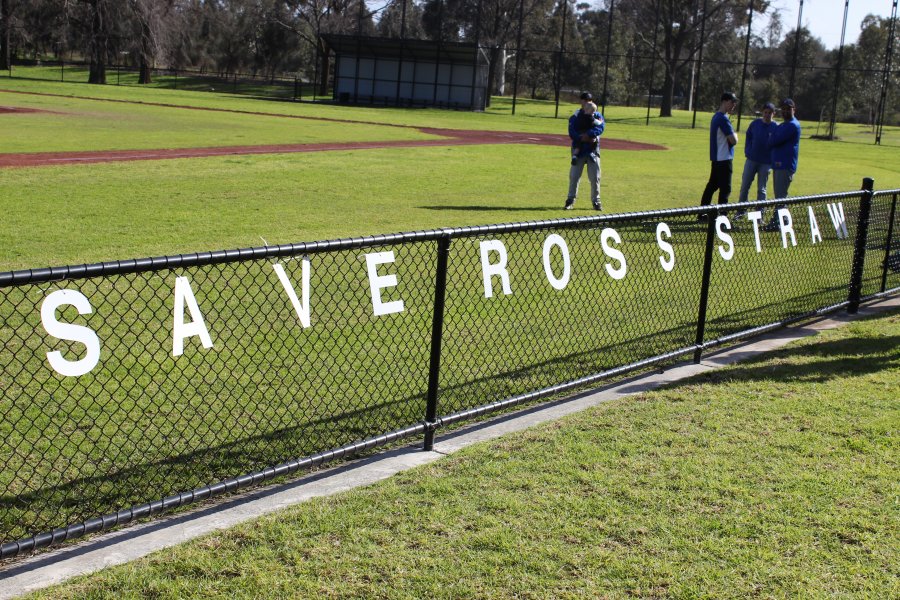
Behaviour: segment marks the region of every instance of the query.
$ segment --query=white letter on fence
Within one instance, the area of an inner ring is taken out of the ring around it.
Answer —
[[[827,209],[837,235],[839,239],[847,238],[849,236],[846,224],[842,202],[837,204],[827,204]]]
[[[761,253],[761,247],[759,231],[759,225],[762,219],[762,211],[751,211],[747,213],[747,217],[753,224],[753,228],[755,240],[755,245],[757,253]]]
[[[811,232],[812,244],[815,244],[818,237],[818,241],[822,241],[822,238],[812,206],[808,206],[808,212]]]
[[[380,316],[394,313],[403,312],[404,308],[403,299],[399,300],[383,303],[381,299],[381,290],[387,287],[395,287],[397,284],[397,277],[395,274],[380,276],[377,273],[377,266],[386,263],[393,263],[396,259],[393,251],[374,253],[365,255],[373,307],[374,316]]]
[[[301,303],[282,265],[277,263],[273,264],[273,268],[287,293],[303,328],[310,328],[309,292],[310,272],[309,268],[310,264],[308,257],[303,257],[302,262],[302,275],[301,292],[304,300]]]
[[[661,256],[658,258],[664,270],[668,272],[672,271],[675,265],[675,260],[674,249],[672,245],[661,238],[663,233],[667,238],[671,238],[672,236],[669,226],[664,222],[660,222],[657,226],[656,233],[656,237],[658,245],[662,251],[668,254],[668,260]]]
[[[723,230],[732,228],[730,221],[725,215],[717,216],[715,225],[716,229],[716,234],[719,239],[726,243],[728,248],[727,250],[720,244],[718,247],[718,251],[724,260],[731,260],[733,257],[735,252],[733,240],[732,236]]]
[[[557,234],[551,234],[546,239],[543,246],[543,261],[545,272],[549,282],[554,289],[561,290],[565,288],[570,280],[571,272],[571,265],[569,251],[565,240]],[[561,277],[557,279],[553,272],[550,260],[550,253],[553,246],[559,247],[562,254],[563,262],[563,272]]]
[[[618,233],[612,228],[607,228],[602,230],[601,235],[601,242],[604,253],[609,257],[619,262],[620,266],[617,268],[613,268],[610,263],[606,263],[605,267],[610,276],[617,280],[623,279],[627,273],[627,267],[625,257],[623,253],[617,249],[609,245],[610,238],[617,244],[621,244],[621,239]]]
[[[173,334],[173,356],[182,356],[184,348],[184,339],[199,335],[204,348],[211,348],[213,344],[198,305],[187,277],[181,276],[176,278],[175,288]],[[184,323],[184,308],[186,303],[192,319],[191,323]]]
[[[80,315],[91,314],[92,308],[87,298],[81,292],[69,290],[59,290],[50,294],[41,305],[41,318],[43,326],[48,334],[59,339],[74,341],[85,345],[86,349],[85,357],[76,361],[70,361],[63,358],[60,351],[52,351],[47,353],[48,362],[55,371],[64,376],[79,376],[90,372],[98,363],[100,356],[100,341],[95,332],[87,327],[65,323],[60,323],[56,318],[56,309],[62,305],[71,305],[75,307]]]
[[[796,246],[797,244],[792,222],[792,216],[787,208],[778,209],[778,218],[780,222],[780,226],[783,248],[787,248],[787,234],[790,233],[792,246]]]
[[[504,295],[512,295],[509,276],[507,269],[507,254],[504,244],[498,240],[480,242],[480,249],[485,295],[486,299],[493,296],[492,281],[492,277],[496,275],[500,276]],[[499,255],[499,262],[495,264],[491,264],[489,260],[489,254],[492,250]]]

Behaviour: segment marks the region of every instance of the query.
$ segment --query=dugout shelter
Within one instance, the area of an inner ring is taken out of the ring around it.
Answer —
[[[338,34],[322,34],[324,45],[335,55],[333,97],[338,103],[396,106],[431,107],[479,111],[485,109],[488,68],[488,59],[484,50],[471,43],[385,38]]]

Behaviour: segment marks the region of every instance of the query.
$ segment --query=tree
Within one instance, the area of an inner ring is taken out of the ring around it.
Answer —
[[[0,0],[0,70],[6,70],[10,68],[10,44],[12,27],[11,23],[12,15],[12,0]]]
[[[664,117],[671,116],[676,88],[684,68],[694,61],[701,45],[732,36],[747,22],[747,0],[622,0],[622,9],[628,16],[645,48],[653,49],[653,27],[657,29],[659,35],[656,47],[656,58],[663,64],[664,78],[660,116]],[[769,5],[765,0],[753,3],[753,11],[764,12]],[[701,40],[701,29],[705,39]],[[646,24],[652,24],[648,31]]]

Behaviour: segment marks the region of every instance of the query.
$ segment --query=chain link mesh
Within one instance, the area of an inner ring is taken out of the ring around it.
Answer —
[[[188,261],[173,257],[115,264],[0,274],[0,540],[7,542],[118,510],[402,430],[412,436],[425,417],[434,319],[443,327],[436,414],[446,416],[677,352],[698,351],[716,340],[847,304],[863,192],[736,205],[457,229],[226,253]],[[896,190],[873,195],[861,282],[863,297],[900,289],[900,246]],[[434,315],[437,247],[439,238],[450,238],[444,312]],[[706,249],[711,250],[708,303],[702,306]],[[784,229],[765,226],[780,207]],[[99,358],[90,366],[91,336],[96,336]],[[762,211],[755,222],[740,210]],[[698,318],[706,328],[698,340]]]

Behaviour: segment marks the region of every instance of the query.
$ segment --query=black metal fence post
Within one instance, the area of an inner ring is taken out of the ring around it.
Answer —
[[[712,214],[708,213],[704,213],[707,218],[707,234],[705,248],[702,280],[698,314],[697,329],[695,344],[697,345],[693,358],[694,363],[700,363],[702,352],[702,345],[704,340],[707,308],[711,275],[711,270],[715,225],[715,221],[718,214],[718,209]]]
[[[851,274],[848,300],[849,304],[847,309],[849,314],[856,314],[860,303],[863,271],[865,259],[865,254],[869,221],[874,185],[874,179],[869,177],[863,179],[861,196]]]
[[[893,245],[893,226],[896,213],[896,209],[898,194],[894,193],[892,197],[891,209],[889,214],[888,229],[886,237],[882,276],[880,290],[883,293],[886,289],[887,276],[889,268],[892,245]]]
[[[442,335],[446,289],[447,268],[451,235],[449,231],[439,238],[437,249],[437,264],[435,280],[435,291],[429,373],[425,418],[426,430],[423,449],[430,452],[433,448],[438,396]]]

